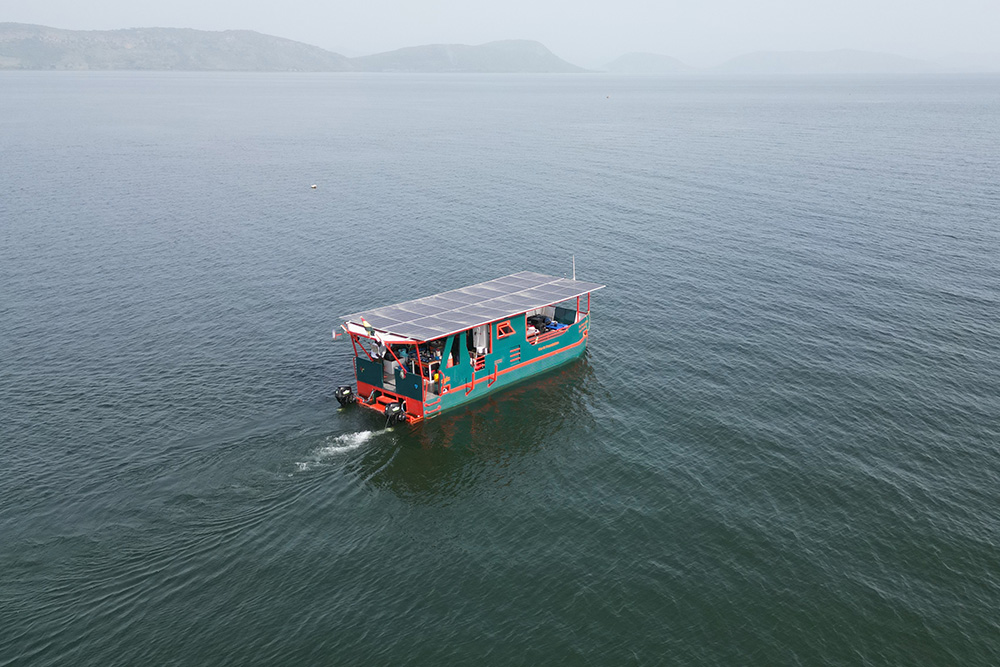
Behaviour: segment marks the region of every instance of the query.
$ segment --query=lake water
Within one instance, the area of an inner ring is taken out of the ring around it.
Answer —
[[[0,82],[0,665],[553,664],[636,665],[997,665],[1000,652],[1000,77],[677,80],[602,76],[481,76],[7,72]],[[574,254],[579,278],[609,285],[595,296],[590,350],[583,360],[422,425],[383,430],[380,418],[362,409],[337,409],[333,389],[352,380],[350,345],[329,340],[339,316],[525,270],[568,276]]]

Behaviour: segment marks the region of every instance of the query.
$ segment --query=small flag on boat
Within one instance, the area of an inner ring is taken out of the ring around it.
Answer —
[[[363,317],[361,317],[361,323],[365,329],[369,336],[373,337],[377,340],[380,340],[374,330],[373,326]]]

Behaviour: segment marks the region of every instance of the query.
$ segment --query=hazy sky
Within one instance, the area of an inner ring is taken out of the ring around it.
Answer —
[[[627,51],[646,51],[671,55],[694,64],[712,64],[734,55],[757,50],[823,50],[843,48],[883,51],[918,57],[937,57],[957,52],[990,53],[1000,52],[1000,0],[667,0],[659,3],[640,0],[596,0],[584,3],[565,0],[422,0],[413,3],[402,0],[285,0],[276,3],[257,0],[0,0],[0,20],[40,24],[69,29],[109,29],[129,27],[186,27],[209,30],[248,29],[306,42],[353,56],[426,43],[457,43],[476,44],[498,39],[518,38],[539,40],[560,56],[582,66],[598,66]]]

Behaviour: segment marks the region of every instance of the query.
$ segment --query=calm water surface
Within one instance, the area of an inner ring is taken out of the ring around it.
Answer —
[[[598,76],[506,76],[2,73],[0,91],[0,665],[277,664],[1000,665],[1000,271],[1000,78],[690,81]],[[590,353],[581,361],[421,426],[388,430],[369,412],[338,409],[332,390],[351,379],[350,346],[328,340],[339,315],[526,270],[567,276],[575,253],[579,277],[610,285],[595,295]]]

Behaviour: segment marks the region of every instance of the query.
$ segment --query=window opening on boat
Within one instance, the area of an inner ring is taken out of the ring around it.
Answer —
[[[418,346],[419,354],[419,371],[422,377],[426,391],[436,395],[440,395],[441,365],[446,341],[442,339]]]
[[[396,387],[395,376],[395,369],[399,367],[392,355],[386,353],[382,355],[383,373],[383,387],[394,391]]]
[[[526,339],[530,344],[534,345],[543,340],[548,340],[561,334],[574,324],[579,321],[581,317],[578,300],[574,300],[530,310],[525,313],[525,333]]]
[[[491,353],[492,349],[492,324],[486,324],[474,327],[467,332],[467,344],[470,355],[470,362],[477,371],[482,370],[485,366],[485,360],[487,355]]]

